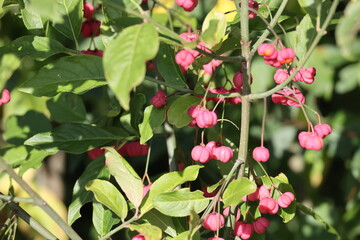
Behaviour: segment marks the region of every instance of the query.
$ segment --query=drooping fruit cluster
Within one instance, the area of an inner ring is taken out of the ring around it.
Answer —
[[[230,161],[231,160],[233,156],[233,152],[231,148],[226,146],[220,145],[214,141],[211,141],[205,145],[203,144],[195,146],[192,150],[191,155],[191,156],[194,161],[198,161],[202,163],[206,163],[212,159],[220,161],[225,163]]]
[[[304,104],[305,102],[305,98],[304,96],[298,88],[292,87],[291,89],[289,88],[285,88],[275,93],[271,96],[273,103],[285,105],[283,106],[290,106],[301,107],[300,103]]]
[[[308,150],[317,150],[317,151],[322,149],[324,144],[323,139],[332,132],[332,128],[327,124],[319,124],[314,127],[314,131],[312,132],[307,132],[303,131],[299,133],[298,138],[301,147],[302,147]]]
[[[292,192],[288,192],[280,193],[280,195],[277,199],[271,198],[271,192],[265,185],[261,185],[263,186],[258,187],[255,192],[243,197],[242,200],[244,202],[248,201],[257,204],[258,209],[261,214],[275,214],[279,212],[279,207],[284,208],[288,208],[295,198]],[[246,220],[240,221],[237,218],[234,231],[235,234],[243,239],[249,239],[255,232],[259,234],[265,233],[271,222],[266,218],[262,216],[252,220],[244,216]],[[279,190],[274,188],[272,191],[276,190],[280,192]]]
[[[101,22],[95,19],[94,16],[95,10],[94,5],[88,2],[85,2],[83,6],[83,16],[86,20],[82,23],[81,32],[82,36],[85,38],[93,37],[101,35],[100,34],[100,28]]]
[[[165,104],[166,106],[166,100],[167,100],[165,92],[164,92],[160,90],[154,95],[156,96],[153,96],[151,100],[151,104],[156,108],[162,108]]]
[[[194,105],[190,107],[187,112],[193,119],[190,123],[189,125],[192,126],[197,126],[200,128],[209,128],[217,124],[217,120],[218,120],[216,113],[205,108],[200,105]]]

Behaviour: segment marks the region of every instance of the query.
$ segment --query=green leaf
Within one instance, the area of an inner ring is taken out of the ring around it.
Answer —
[[[175,54],[174,49],[170,46],[166,44],[160,44],[159,52],[158,53],[156,59],[156,65],[157,69],[166,82],[172,86],[181,87],[187,87],[185,80],[182,73],[181,72],[178,64],[176,64],[175,59]]]
[[[38,61],[42,61],[53,55],[65,52],[66,48],[59,42],[54,39],[49,38],[45,37],[35,36],[24,36],[14,40],[10,43],[4,46],[0,47],[0,55],[8,53],[12,53],[16,55],[20,58],[27,56],[32,58]]]
[[[203,41],[207,44],[207,46],[211,48],[216,45],[219,44],[225,35],[227,23],[226,22],[226,18],[224,13],[215,11],[211,11],[206,16],[202,26],[202,32],[201,37]]]
[[[340,79],[336,84],[335,87],[336,92],[340,94],[344,94],[353,90],[360,86],[360,63],[356,63],[345,66],[341,69],[339,73]]]
[[[119,185],[129,200],[134,204],[135,208],[139,207],[142,201],[143,197],[143,184],[140,177],[138,175],[128,162],[113,148],[105,147],[106,152],[105,155],[111,175],[113,175],[116,181]]]
[[[139,233],[143,234],[146,240],[160,240],[162,237],[162,233],[161,229],[156,226],[151,225],[151,224],[146,223],[144,224],[137,225],[133,224],[130,224],[130,230],[139,232]]]
[[[96,200],[101,203],[107,207],[112,211],[118,215],[121,219],[125,219],[127,215],[128,209],[127,204],[125,199],[115,186],[111,183],[105,180],[95,179],[90,181],[86,184],[85,189],[89,191],[92,191]]]
[[[170,106],[167,114],[169,123],[176,126],[177,128],[181,128],[187,126],[192,120],[192,118],[188,115],[187,111],[190,106],[199,104],[201,100],[201,98],[196,97],[188,95],[184,95],[174,101]]]
[[[77,219],[81,217],[80,210],[82,206],[86,203],[91,202],[93,198],[91,192],[85,190],[85,186],[88,181],[95,179],[109,179],[110,175],[108,168],[104,165],[104,157],[102,156],[90,162],[90,163],[76,182],[73,189],[72,201],[69,207],[68,216],[68,222],[71,226]]]
[[[12,54],[4,54],[1,59],[0,66],[0,89],[2,89],[5,87],[6,83],[10,78],[15,71],[20,65],[20,59],[17,58],[16,55]]]
[[[256,191],[257,187],[255,183],[247,178],[243,177],[243,178],[235,180],[229,183],[229,184],[223,194],[223,197],[224,207],[231,206],[235,206],[239,204],[241,200],[242,197],[252,193]]]
[[[54,28],[58,30],[60,32],[65,36],[74,41],[76,41],[81,29],[82,22],[83,18],[83,14],[82,10],[83,6],[83,1],[81,0],[59,0],[60,5],[58,8],[59,11],[63,13],[63,20],[61,23],[57,22],[53,23]]]
[[[22,19],[26,28],[32,32],[34,33],[38,33],[39,35],[44,33],[44,24],[43,20],[39,14],[32,9],[31,10],[31,6],[29,6],[29,2],[25,0],[21,0],[20,5],[20,9],[22,17]]]
[[[316,17],[317,16],[316,9],[316,4],[317,0],[298,0],[299,5],[309,14],[313,17]]]
[[[40,167],[44,158],[52,154],[46,151],[40,150],[30,147],[26,147],[28,154],[24,162],[21,163],[19,171],[19,175],[22,176],[28,169],[32,168],[36,169]]]
[[[160,194],[154,198],[154,207],[165,215],[177,217],[183,217],[191,215],[191,212],[194,211],[198,213],[204,210],[207,206],[209,202],[209,199],[203,196],[203,192],[198,190],[194,192],[190,192],[189,188],[182,189],[176,190],[172,192],[164,193]]]
[[[156,108],[152,106],[154,105],[150,105],[145,108],[143,121],[140,125],[139,123],[140,137],[140,144],[145,144],[148,140],[152,138],[153,134],[153,131],[158,127],[165,121],[166,115],[166,108]]]
[[[52,22],[61,23],[64,21],[62,17],[63,14],[61,6],[61,0],[46,1],[40,0],[25,0],[25,3],[26,7],[30,9],[30,10],[43,18],[51,20]]]
[[[295,44],[293,44],[294,49],[296,53],[296,56],[302,59],[307,51],[313,39],[313,37],[315,33],[315,27],[310,16],[309,15],[305,15],[304,17],[296,28],[296,39]]]
[[[86,121],[86,111],[84,103],[81,97],[77,95],[69,93],[64,93],[58,95],[51,99],[47,100],[47,106],[50,112],[52,120],[61,123],[76,122],[80,123]]]
[[[143,106],[146,102],[146,99],[144,94],[137,94],[131,98],[130,105],[131,120],[131,124],[134,129],[138,131],[138,126],[142,119],[144,114],[143,110]]]
[[[135,25],[125,29],[114,39],[109,43],[104,54],[103,64],[106,78],[109,84],[109,86],[119,100],[121,105],[125,110],[129,110],[130,93],[133,88],[141,84],[144,80],[146,65],[145,67],[145,62],[155,57],[158,50],[159,44],[158,34],[155,28],[152,24],[148,23],[148,24]]]
[[[360,1],[352,1],[347,4],[344,12],[344,16],[340,20],[336,28],[335,34],[337,43],[340,48],[344,56],[351,60],[357,60],[353,54],[354,44],[357,38],[360,28],[359,29],[360,13],[359,15],[360,9]]]
[[[14,115],[7,118],[5,124],[5,131],[3,135],[4,140],[11,144],[18,146],[22,146],[25,140],[34,135],[43,132],[52,130],[51,122],[43,114],[33,111],[28,111],[24,116],[18,116]]]
[[[100,57],[89,55],[79,55],[75,56],[64,57],[52,64],[47,65],[41,69],[34,77],[26,81],[20,86],[19,90],[28,93],[32,94],[35,96],[47,96],[51,97],[63,92],[71,92],[77,94],[82,94],[94,88],[102,86],[107,84],[104,78],[102,66],[102,60]]]
[[[93,209],[92,220],[94,227],[99,235],[103,236],[109,232],[113,226],[115,224],[119,223],[120,219],[116,218],[111,211],[102,205],[102,204],[95,201],[92,205],[93,205]]]
[[[37,134],[25,141],[25,145],[33,146],[49,151],[53,151],[62,150],[69,153],[79,154],[89,150],[103,145],[113,140],[117,140],[128,137],[124,136],[114,135],[109,132],[97,127],[89,125],[81,124],[63,124],[56,128],[52,132],[48,132]]]
[[[158,226],[164,233],[166,233],[171,236],[174,237],[177,235],[176,227],[174,223],[172,218],[161,213],[157,210],[155,209],[153,209],[149,211],[141,218],[149,222],[150,224]]]
[[[186,167],[183,172],[176,171],[164,174],[155,181],[152,185],[149,192],[146,196],[144,203],[141,208],[141,213],[143,214],[153,208],[153,201],[156,196],[162,193],[168,192],[173,190],[177,186],[189,181],[193,181],[197,179],[199,171],[203,166],[199,165],[194,165]]]

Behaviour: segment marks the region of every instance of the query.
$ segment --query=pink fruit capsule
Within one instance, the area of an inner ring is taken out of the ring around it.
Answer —
[[[205,219],[202,225],[203,225],[204,228],[209,230],[216,231],[224,226],[225,222],[224,216],[219,213],[215,212],[211,213],[205,218]]]
[[[269,228],[270,223],[271,222],[267,219],[263,217],[261,217],[257,219],[253,222],[254,231],[259,234],[261,234],[265,233],[265,232],[267,228],[268,226]]]
[[[133,239],[130,240],[146,240],[146,239],[142,234],[138,234],[140,235],[137,235],[131,238]]]
[[[277,69],[277,70],[274,75],[274,79],[275,83],[280,84],[287,80],[287,79],[289,76],[288,72],[286,71],[288,70],[282,69]]]
[[[258,147],[256,147],[253,151],[253,157],[256,161],[263,162],[267,162],[269,160],[270,154],[269,150],[266,148],[262,146]]]
[[[295,57],[295,53],[293,49],[291,48],[284,48],[279,51],[278,52],[277,60],[282,64],[287,64],[292,62]]]
[[[260,200],[259,205],[259,211],[263,214],[269,213],[270,214],[276,214],[278,211],[279,207],[277,201],[271,198],[264,198]]]
[[[196,116],[196,121],[199,128],[208,128],[213,126],[217,124],[217,116],[215,112],[207,110],[205,110],[198,114],[197,118]]]
[[[208,148],[205,147],[207,146],[202,145],[198,145],[194,147],[191,152],[191,156],[194,161],[198,161],[202,163],[205,163],[209,161],[210,159],[210,152]]]
[[[1,98],[0,101],[0,106],[3,104],[9,103],[11,99],[10,94],[10,92],[6,89],[5,88],[2,92]]]
[[[90,19],[92,18],[94,13],[95,9],[93,4],[89,2],[85,2],[83,6],[83,17],[89,20]]]
[[[175,0],[176,4],[183,8],[185,11],[189,12],[193,11],[198,4],[198,0]]]
[[[220,161],[225,163],[230,161],[231,160],[233,156],[233,152],[231,148],[226,146],[219,146],[221,147],[214,148],[212,152],[212,154],[215,158],[216,159]]]
[[[243,239],[248,239],[252,236],[254,232],[254,228],[252,224],[250,224],[239,221],[240,222],[236,222],[235,225],[234,231],[235,235],[241,237]]]
[[[332,129],[330,125],[326,124],[319,124],[314,127],[315,134],[316,133],[319,137],[323,138],[328,135],[332,132]]]
[[[164,107],[162,106],[166,105],[166,96],[164,92],[160,90],[155,94],[156,95],[152,97],[151,102],[154,107],[159,108]]]
[[[293,194],[294,193],[288,192],[283,193],[280,197],[279,197],[277,201],[279,206],[283,208],[287,208],[292,202],[295,198]]]

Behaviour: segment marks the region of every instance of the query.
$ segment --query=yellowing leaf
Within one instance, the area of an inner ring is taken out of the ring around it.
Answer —
[[[216,5],[215,6],[211,11],[225,13],[231,11],[236,10],[236,6],[234,1],[232,0],[218,0]],[[236,12],[232,12],[224,15],[226,15],[226,21],[228,22],[232,22],[234,19],[236,15]]]

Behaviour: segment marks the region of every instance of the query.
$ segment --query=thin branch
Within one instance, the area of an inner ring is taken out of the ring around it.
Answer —
[[[30,204],[34,203],[34,200],[31,198],[22,198],[16,197],[5,195],[4,195],[0,193],[0,199],[8,202],[17,202],[30,203]]]
[[[53,210],[42,197],[33,190],[23,179],[19,177],[7,163],[1,158],[0,159],[0,167],[5,169],[5,170],[10,177],[18,183],[23,190],[25,190],[34,201],[34,204],[38,206],[46,212],[64,231],[72,240],[79,240],[83,239],[63,220],[58,214],[58,213]]]

